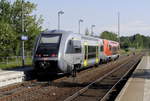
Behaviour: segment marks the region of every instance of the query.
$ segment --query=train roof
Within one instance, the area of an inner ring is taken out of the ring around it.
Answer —
[[[111,40],[105,39],[102,40],[106,40],[110,43],[119,44],[119,42]]]
[[[53,34],[58,33],[56,34],[61,33],[61,34],[68,33],[74,33],[70,31],[58,30],[50,30],[41,32],[43,34],[48,34],[52,33],[50,34],[55,33]]]
[[[102,39],[97,37],[89,36],[81,34],[75,33],[71,31],[59,30],[51,30],[47,31],[41,32],[41,34],[60,34],[58,33],[65,35],[69,35],[67,36],[71,35],[74,36],[78,36],[84,39],[89,40],[98,41],[102,42]]]

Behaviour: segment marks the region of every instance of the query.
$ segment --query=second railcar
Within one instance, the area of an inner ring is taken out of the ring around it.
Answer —
[[[119,52],[120,46],[118,42],[105,39],[103,39],[103,60],[104,62],[108,62],[108,61],[117,59],[119,56]]]

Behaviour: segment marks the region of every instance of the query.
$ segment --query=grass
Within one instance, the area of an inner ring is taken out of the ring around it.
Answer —
[[[20,67],[22,66],[22,60],[20,56],[19,59],[18,57],[16,61],[15,59],[8,60],[8,63],[0,63],[0,69],[8,69]],[[25,66],[31,66],[32,62],[32,61],[31,57],[27,57],[26,59],[25,57]]]
[[[122,49],[118,52],[121,54],[130,54],[132,52],[130,51],[126,51]]]
[[[139,49],[124,51],[126,50],[122,49],[118,52],[121,54],[130,54],[135,53],[139,53],[144,49]]]

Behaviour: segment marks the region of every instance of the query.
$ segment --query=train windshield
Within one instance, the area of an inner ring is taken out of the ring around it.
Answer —
[[[52,54],[58,54],[59,46],[60,46],[61,34],[45,34],[41,35],[41,37],[39,41],[39,43],[36,54],[42,54],[40,55],[44,54],[42,55],[46,54],[44,55],[49,54],[46,56],[48,56]]]
[[[61,35],[42,35],[41,37],[40,44],[58,44],[60,40]]]

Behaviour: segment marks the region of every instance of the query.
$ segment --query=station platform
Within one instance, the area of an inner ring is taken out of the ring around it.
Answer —
[[[150,56],[144,56],[135,70],[130,78],[129,78],[127,82],[115,100],[116,101],[150,101]]]
[[[33,69],[30,67],[23,67],[25,68],[20,68],[5,70],[1,70],[0,68],[0,87],[6,86],[12,84],[16,83],[23,82],[26,77],[26,72],[30,71]]]

